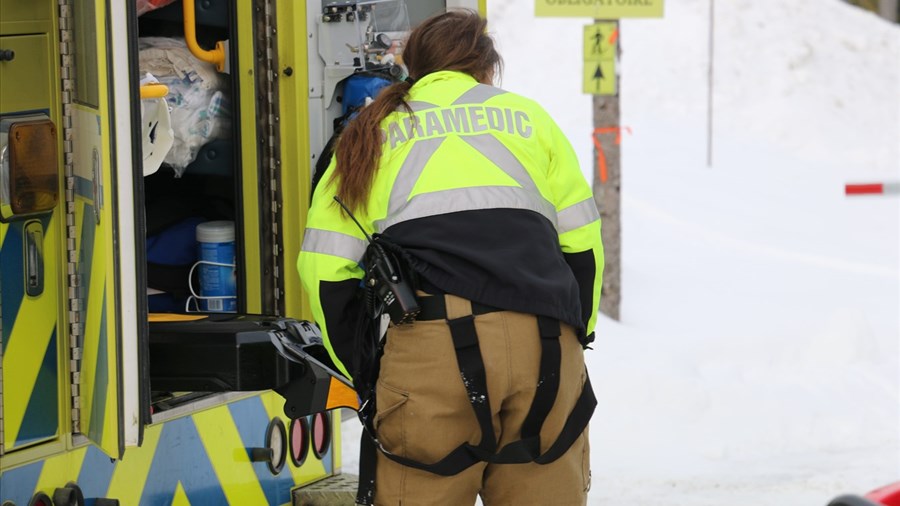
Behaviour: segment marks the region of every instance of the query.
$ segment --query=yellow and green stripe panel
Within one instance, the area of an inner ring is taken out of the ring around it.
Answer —
[[[3,445],[6,452],[21,448],[54,438],[58,435],[59,423],[58,323],[58,266],[59,234],[57,228],[59,212],[57,211],[38,220],[17,221],[0,226],[0,297],[2,304],[2,352],[4,441]],[[25,228],[41,227],[43,231],[43,291],[35,296],[27,295],[25,288]]]
[[[76,168],[74,187],[75,260],[78,288],[74,295],[79,301],[76,325],[80,331],[77,344],[81,350],[80,377],[80,432],[97,444],[111,457],[120,458],[122,449],[120,426],[118,377],[119,355],[116,333],[115,278],[114,272],[112,197],[109,182],[113,180],[109,168],[109,155],[99,153],[108,137],[100,111],[74,105],[76,122],[87,130],[87,125],[93,125],[92,133],[85,135],[87,142],[77,146],[75,150],[92,150],[81,154],[88,160],[97,157],[96,162],[105,173],[100,180],[105,183],[95,189],[99,182]],[[95,201],[95,191],[102,192],[103,205]]]
[[[79,319],[82,331],[79,344],[82,351],[82,360],[80,366],[80,389],[81,397],[80,428],[82,433],[99,445],[112,457],[119,457],[121,449],[119,442],[118,419],[118,381],[116,375],[118,363],[114,329],[110,316],[115,311],[111,295],[112,276],[106,275],[112,269],[111,256],[107,254],[111,231],[104,230],[102,217],[100,226],[96,223],[94,203],[86,199],[82,193],[91,182],[77,177],[76,188],[76,230],[77,262],[76,267],[80,280],[78,296],[81,300]]]
[[[311,443],[307,445],[308,454],[297,467],[289,455],[292,450],[290,424],[285,420],[287,451],[283,468],[275,475],[265,462],[252,462],[250,449],[265,447],[267,427],[273,418],[283,419],[280,412],[283,401],[276,394],[269,392],[147,427],[142,447],[128,449],[123,460],[113,461],[94,445],[79,448],[42,460],[4,471],[0,475],[0,502],[10,501],[23,506],[40,490],[52,496],[54,489],[72,481],[80,487],[86,499],[114,498],[124,505],[244,504],[277,505],[291,504],[291,490],[331,475],[340,465],[339,413],[334,412],[329,430],[332,440],[321,456],[315,454]]]

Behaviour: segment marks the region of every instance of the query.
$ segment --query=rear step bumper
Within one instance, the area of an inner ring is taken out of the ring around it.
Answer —
[[[351,506],[355,504],[358,480],[358,476],[351,474],[338,474],[304,487],[294,490],[292,506]]]

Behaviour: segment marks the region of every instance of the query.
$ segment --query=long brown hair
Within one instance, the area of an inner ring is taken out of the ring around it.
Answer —
[[[362,207],[368,198],[374,176],[379,164],[382,150],[382,138],[380,123],[392,112],[403,106],[410,115],[412,111],[406,103],[406,96],[414,81],[436,71],[451,70],[465,73],[484,83],[489,82],[502,71],[502,61],[494,46],[493,40],[486,32],[486,21],[473,11],[463,10],[453,10],[427,19],[410,32],[402,54],[410,79],[395,83],[383,89],[372,103],[362,109],[358,116],[349,123],[338,139],[336,150],[336,169],[331,179],[339,181],[337,194],[348,207],[355,211]]]

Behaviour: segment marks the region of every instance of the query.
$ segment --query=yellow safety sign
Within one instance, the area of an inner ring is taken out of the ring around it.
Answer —
[[[607,61],[585,61],[584,70],[583,89],[583,93],[599,95],[616,95],[616,81],[615,60],[609,60]]]
[[[664,0],[535,0],[535,16],[540,17],[591,17],[597,19],[648,18],[663,17]]]
[[[584,27],[583,54],[584,65],[583,74],[583,92],[587,94],[616,95],[616,72],[615,63],[617,54],[618,26],[617,22],[598,22]]]
[[[584,26],[583,60],[588,61],[602,61],[615,59],[617,50],[618,32],[617,23],[613,22],[600,22]]]

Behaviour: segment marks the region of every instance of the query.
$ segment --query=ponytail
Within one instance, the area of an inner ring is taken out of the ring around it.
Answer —
[[[380,124],[389,114],[402,106],[412,115],[412,111],[404,100],[412,85],[410,81],[400,81],[383,89],[372,103],[362,108],[360,112],[346,127],[337,140],[336,153],[336,166],[330,182],[338,181],[337,196],[353,211],[359,210],[368,199],[375,173],[379,165],[383,141]]]

